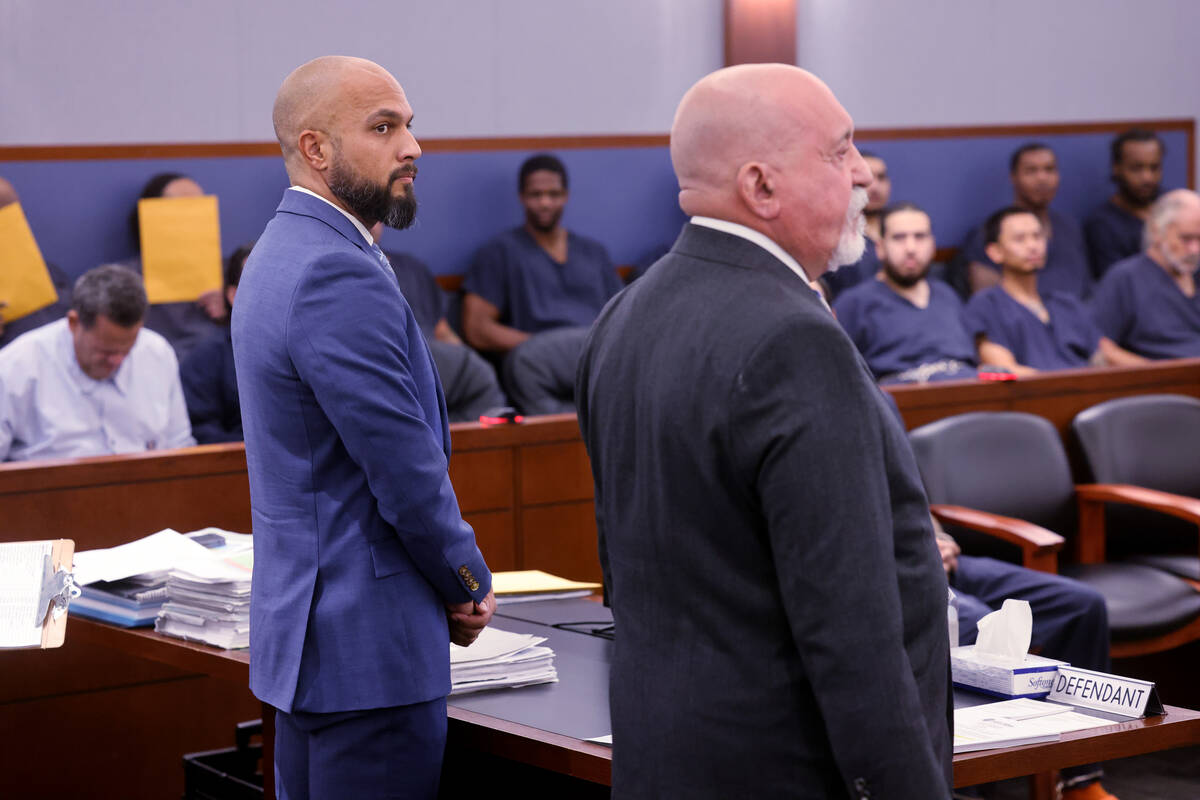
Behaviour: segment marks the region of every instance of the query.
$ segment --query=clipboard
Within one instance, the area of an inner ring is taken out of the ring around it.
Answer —
[[[6,634],[14,630],[23,637],[20,643],[5,644],[5,649],[30,648],[57,648],[64,644],[69,601],[81,593],[75,585],[72,573],[74,550],[74,540],[61,539],[39,542],[16,542],[0,544],[0,560],[8,576],[20,575],[22,594],[14,599],[14,605],[4,609],[4,623],[12,627],[5,630]],[[33,630],[24,627],[22,611],[35,611],[28,615],[28,624]]]

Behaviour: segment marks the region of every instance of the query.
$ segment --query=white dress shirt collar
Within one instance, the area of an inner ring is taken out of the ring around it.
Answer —
[[[335,209],[348,219],[361,234],[366,242],[369,246],[375,244],[374,240],[369,231],[357,218],[344,209],[318,194],[304,187],[292,185],[288,188],[308,194],[326,203]]]
[[[721,231],[747,240],[761,247],[779,260],[811,286],[811,280],[798,262],[771,239],[764,234],[739,223],[703,216],[692,216],[690,222],[694,224]]]

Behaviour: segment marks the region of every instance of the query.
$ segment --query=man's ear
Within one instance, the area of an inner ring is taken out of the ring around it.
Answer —
[[[72,334],[76,333],[80,325],[79,317],[77,311],[73,309],[69,309],[66,316],[69,329]]]
[[[748,162],[739,168],[736,177],[736,185],[739,198],[752,214],[762,219],[769,220],[776,218],[780,212],[780,204],[777,192],[777,185],[770,168],[760,162]]]
[[[323,171],[330,166],[330,159],[332,152],[332,146],[328,135],[322,131],[310,129],[305,129],[298,137],[298,151],[300,159],[308,166],[317,171]]]
[[[998,243],[993,242],[985,247],[985,252],[989,259],[995,264],[1003,266],[1003,258],[1004,254],[1003,250]]]

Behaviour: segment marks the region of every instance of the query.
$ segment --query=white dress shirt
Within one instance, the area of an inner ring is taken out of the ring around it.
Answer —
[[[22,460],[72,458],[194,446],[174,352],[164,337],[142,328],[132,349],[115,373],[102,381],[89,378],[78,365],[68,321],[64,318],[21,335],[0,352],[0,460]]]

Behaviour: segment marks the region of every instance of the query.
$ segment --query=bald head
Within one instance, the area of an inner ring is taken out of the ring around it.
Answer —
[[[411,131],[412,110],[400,84],[382,67],[364,59],[329,55],[309,62],[294,70],[282,83],[273,110],[273,121],[291,184],[315,193],[359,219],[366,228],[378,222],[401,229],[411,224],[417,205],[413,188],[420,148]]]
[[[13,203],[17,202],[19,198],[15,189],[10,182],[0,176],[0,209]]]
[[[796,67],[780,64],[751,64],[731,67],[714,72],[702,79],[687,92],[678,107],[672,127],[670,141],[671,159],[681,186],[681,203],[687,213],[689,203],[711,203],[704,197],[731,192],[738,168],[750,161],[776,161],[793,146],[811,124],[805,118],[807,110],[827,111],[822,106],[839,106],[829,89],[811,73]]]
[[[871,184],[871,173],[852,143],[853,122],[827,86],[813,74],[792,65],[755,64],[724,68],[704,77],[685,94],[675,114],[670,141],[671,158],[680,186],[680,205],[684,213],[718,218],[742,224],[767,235],[799,261],[812,278],[834,262],[844,263],[840,239],[853,243],[853,229],[861,223],[859,199],[853,189]]]
[[[364,84],[385,82],[399,90],[399,85],[389,73],[377,64],[366,59],[343,56],[324,56],[305,63],[288,75],[279,89],[273,108],[273,126],[285,159],[290,164],[296,156],[300,134],[306,130],[318,130],[333,136],[346,106],[360,93]]]

